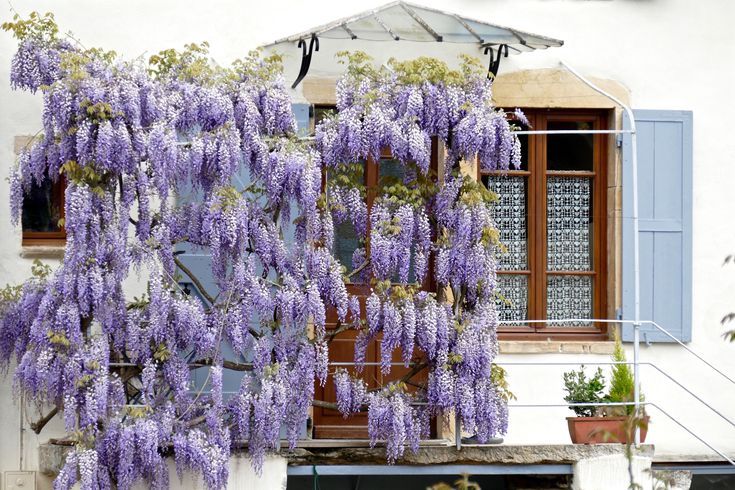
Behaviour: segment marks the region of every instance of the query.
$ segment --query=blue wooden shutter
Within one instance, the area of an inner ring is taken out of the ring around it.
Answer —
[[[300,136],[308,136],[310,131],[310,110],[311,106],[308,104],[292,104],[292,109],[294,113],[296,119],[297,127],[297,134]]]
[[[637,130],[640,269],[640,319],[654,321],[680,340],[686,342],[691,340],[692,296],[692,111],[636,110],[634,114]],[[622,257],[623,287],[622,293],[623,319],[634,320],[634,262],[632,204],[632,152],[629,135],[625,135],[623,149],[623,252]],[[649,324],[641,326],[641,340],[649,342],[667,342],[672,340]],[[623,340],[633,340],[633,325],[623,325]],[[623,127],[629,129],[630,125],[626,116]]]

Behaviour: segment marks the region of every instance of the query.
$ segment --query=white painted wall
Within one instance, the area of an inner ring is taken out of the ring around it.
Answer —
[[[735,229],[732,224],[732,184],[735,180],[735,142],[727,122],[735,110],[735,99],[730,95],[735,79],[735,35],[731,26],[735,15],[735,3],[719,0],[562,1],[558,0],[421,0],[426,4],[472,17],[566,40],[562,48],[504,59],[501,70],[555,67],[562,58],[587,75],[616,80],[629,88],[633,107],[643,109],[684,109],[694,111],[694,325],[692,347],[733,375],[735,371],[735,346],[722,341],[720,318],[735,307],[735,268],[722,266],[724,257],[735,250]],[[278,0],[267,2],[168,0],[147,1],[79,0],[60,2],[49,0],[13,1],[20,13],[53,11],[62,31],[70,30],[88,46],[103,46],[129,58],[192,42],[209,41],[214,58],[224,64],[259,45],[380,4],[381,0],[302,2]],[[0,36],[0,158],[4,178],[13,160],[13,136],[34,133],[40,128],[40,96],[10,91],[8,73],[15,42],[4,32]],[[707,439],[735,455],[735,430],[655,373],[643,367],[643,389],[648,400],[661,404]],[[729,416],[735,419],[735,387],[712,374],[679,347],[656,345],[643,349],[642,359],[657,363]],[[567,443],[565,416],[572,414],[564,409],[516,409],[512,413],[508,443]],[[510,370],[510,382],[521,403],[561,402],[561,368],[515,367]],[[9,223],[7,183],[3,180],[0,191],[0,283],[21,281],[30,271],[30,260],[21,258],[20,233]],[[656,444],[658,454],[684,459],[703,457],[712,453],[653,409],[648,441]],[[12,397],[8,378],[0,386],[0,470],[19,469],[19,413]],[[564,361],[605,361],[605,356],[548,354],[501,356],[501,360]],[[25,468],[34,469],[37,443],[53,435],[53,430],[38,437],[25,433]],[[434,55],[435,44],[420,44],[420,51],[406,54],[403,44],[386,44],[385,55]],[[316,54],[314,73],[333,71],[326,50]],[[299,50],[289,49],[288,80],[297,74]],[[5,18],[11,16],[3,6],[0,10]]]

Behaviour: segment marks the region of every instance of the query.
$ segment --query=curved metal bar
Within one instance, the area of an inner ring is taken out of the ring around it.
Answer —
[[[488,78],[494,78],[497,74],[499,69],[500,61],[504,50],[504,56],[508,58],[508,48],[507,44],[502,44],[498,46],[497,57],[495,59],[495,52],[493,46],[486,46],[484,50],[484,54],[490,54],[490,59],[488,69]]]
[[[304,79],[308,72],[313,52],[315,51],[319,51],[319,42],[318,37],[314,34],[312,34],[309,44],[309,49],[307,54],[306,42],[304,39],[300,39],[297,46],[302,49],[302,61],[299,73],[291,88],[294,88]]]

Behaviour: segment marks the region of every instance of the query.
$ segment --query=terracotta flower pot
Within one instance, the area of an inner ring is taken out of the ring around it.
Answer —
[[[573,443],[578,444],[617,443],[624,443],[633,442],[632,429],[629,434],[626,428],[626,423],[627,417],[619,416],[617,417],[567,417],[569,433]],[[645,441],[649,419],[649,415],[644,418],[645,423],[640,428],[640,435],[641,443]]]

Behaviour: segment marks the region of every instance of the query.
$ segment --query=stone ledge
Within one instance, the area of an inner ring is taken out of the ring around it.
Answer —
[[[21,258],[34,259],[61,259],[64,257],[65,247],[61,246],[23,246],[20,253]]]
[[[407,450],[403,458],[396,461],[396,465],[463,464],[495,464],[518,465],[551,464],[573,464],[581,460],[612,455],[625,455],[625,446],[621,444],[569,445],[465,445],[458,451],[455,447],[442,445],[423,446],[415,453]],[[283,450],[280,455],[287,459],[289,465],[335,465],[386,464],[386,452],[384,447],[353,447],[349,448],[321,447],[299,447],[292,451]],[[46,443],[39,446],[39,470],[42,474],[52,477],[59,472],[71,447]],[[654,451],[654,445],[644,444],[634,453],[639,456],[652,458]]]
[[[615,343],[611,341],[555,341],[551,340],[545,341],[515,341],[501,340],[499,343],[499,350],[501,354],[536,354],[547,353],[570,354],[583,354],[612,355],[614,349]]]
[[[394,464],[401,465],[453,464],[496,464],[519,465],[550,464],[573,464],[581,460],[605,456],[625,454],[625,446],[620,444],[575,445],[465,445],[459,450],[450,446],[420,447],[416,453],[408,451]],[[384,447],[371,448],[297,448],[293,451],[282,453],[290,465],[344,465],[367,464],[386,464],[386,452]],[[654,445],[642,445],[635,453],[640,456],[653,457]]]

